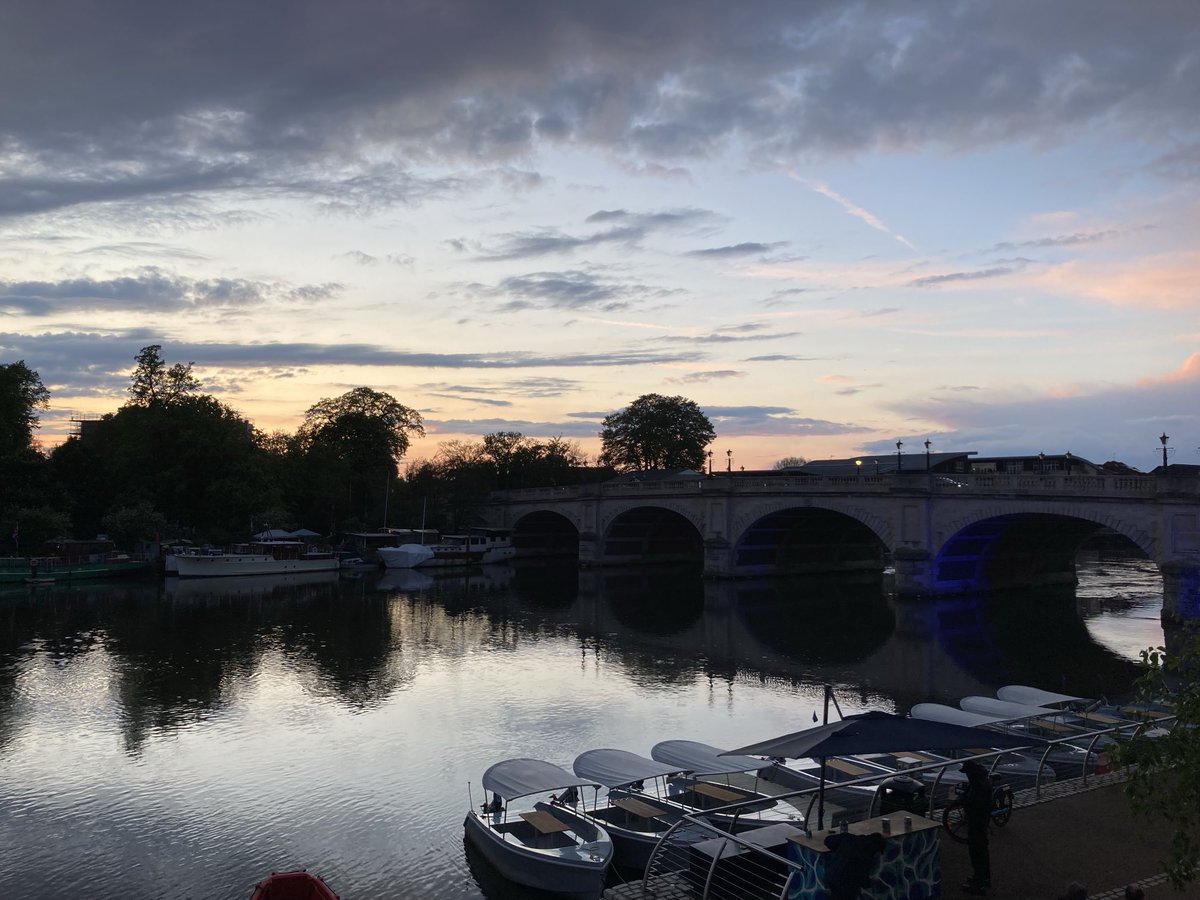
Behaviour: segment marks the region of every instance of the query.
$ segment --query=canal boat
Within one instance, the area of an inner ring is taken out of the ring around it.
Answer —
[[[92,580],[118,578],[149,572],[153,563],[149,560],[134,559],[124,553],[109,553],[86,554],[80,557],[48,556],[0,558],[0,583],[21,584],[43,584],[58,581]]]
[[[387,568],[437,568],[495,564],[510,560],[517,554],[507,530],[477,528],[464,535],[445,535],[435,544],[406,543],[395,547],[379,547],[376,552]]]
[[[267,878],[256,884],[249,900],[339,900],[338,897],[321,877],[302,869],[282,872],[274,872]]]
[[[677,773],[677,767],[655,761],[624,750],[603,748],[584,752],[574,759],[573,770],[577,776],[591,782],[597,782],[609,790],[603,802],[598,802],[589,809],[584,803],[580,813],[608,831],[614,846],[614,864],[625,869],[644,870],[657,843],[685,814],[676,806],[660,802],[656,796],[665,793],[660,780]],[[566,797],[559,795],[557,802],[578,801],[577,795]],[[645,781],[660,782],[657,790],[645,788]],[[694,837],[698,840],[710,837],[710,833],[698,831]],[[677,830],[675,839],[686,841],[687,837]]]
[[[316,549],[301,541],[289,540],[265,540],[239,546],[228,552],[175,556],[175,563],[179,578],[235,576],[248,576],[335,571],[340,567],[337,557],[330,551]]]
[[[608,830],[556,800],[562,793],[590,788],[596,793],[601,785],[580,778],[549,762],[521,757],[496,763],[483,773],[484,802],[477,810],[473,802],[464,821],[465,836],[507,880],[535,889],[599,897],[603,889],[605,872],[615,852]],[[542,794],[546,799],[534,801],[528,808],[510,812],[512,801],[527,801]]]

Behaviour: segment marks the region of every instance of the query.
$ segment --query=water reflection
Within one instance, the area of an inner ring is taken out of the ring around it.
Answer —
[[[463,853],[461,824],[471,783],[490,763],[509,756],[535,756],[567,765],[583,749],[614,745],[645,755],[657,740],[686,737],[725,747],[796,729],[810,720],[825,681],[833,682],[845,713],[868,707],[905,709],[922,700],[948,702],[1013,681],[1118,698],[1137,673],[1133,661],[1157,615],[1153,566],[1083,565],[1081,588],[929,602],[896,601],[873,579],[706,582],[680,569],[601,570],[520,566],[452,573],[394,571],[363,576],[91,585],[6,593],[0,606],[0,863],[6,898],[42,900],[84,892],[148,898],[177,893],[237,899],[270,870],[304,865],[324,875],[344,897],[530,898],[492,880]],[[47,887],[44,872],[62,868],[90,875]]]

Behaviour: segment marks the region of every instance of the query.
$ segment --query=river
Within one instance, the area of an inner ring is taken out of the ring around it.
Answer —
[[[0,593],[0,896],[12,900],[94,897],[247,899],[254,883],[274,870],[303,867],[322,875],[344,900],[526,898],[534,896],[496,883],[485,865],[468,865],[461,822],[487,765],[507,757],[532,756],[565,765],[586,748],[619,747],[646,755],[657,740],[688,737],[727,748],[806,727],[820,708],[823,683],[830,682],[843,713],[869,709],[904,710],[923,699],[945,702],[1014,682],[1112,699],[1129,693],[1140,649],[1161,642],[1161,582],[1152,562],[1082,556],[1079,588],[922,603],[895,601],[876,578],[710,583],[682,569],[586,570],[524,566],[431,578],[414,571],[285,579],[205,580],[41,587]]]

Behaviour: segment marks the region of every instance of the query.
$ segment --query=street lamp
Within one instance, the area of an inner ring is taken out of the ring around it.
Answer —
[[[1044,474],[1045,470],[1045,453],[1040,451],[1038,456],[1039,462],[1039,473]]]
[[[726,450],[727,460],[727,472],[731,474],[732,470],[732,450]]]
[[[902,460],[901,449],[903,445],[903,441],[898,439],[895,445],[897,449],[897,472],[902,471]]]
[[[861,458],[855,460],[856,474],[856,478],[861,476],[861,469],[863,462]]]
[[[1162,464],[1165,469],[1168,465],[1168,450],[1172,448],[1168,448],[1167,444],[1169,440],[1169,436],[1164,432],[1159,438],[1162,448]]]
[[[712,471],[712,467],[713,451],[709,450],[707,452],[708,469],[708,473],[711,477]]]
[[[926,468],[927,472],[931,470],[930,459],[930,454],[931,440],[927,439],[924,442],[925,451],[926,453]]]

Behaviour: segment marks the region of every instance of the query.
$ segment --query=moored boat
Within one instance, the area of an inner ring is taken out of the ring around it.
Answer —
[[[115,553],[91,554],[81,558],[53,556],[27,557],[15,557],[0,559],[0,583],[23,583],[38,584],[89,579],[121,578],[150,572],[153,561],[133,558],[125,554]]]
[[[472,805],[464,821],[465,835],[506,879],[530,888],[599,897],[604,885],[605,872],[613,856],[613,842],[605,829],[564,806],[540,800],[510,816],[509,803],[564,790],[598,789],[600,785],[580,779],[548,761],[520,758],[497,762],[482,774],[483,789],[493,797],[477,809]]]
[[[339,900],[338,897],[321,877],[302,869],[282,872],[274,872],[267,878],[256,884],[250,900]]]
[[[337,571],[338,558],[330,551],[318,550],[300,541],[255,541],[231,552],[212,554],[182,555],[175,557],[179,578],[284,574],[306,572]]]
[[[478,528],[471,530],[468,534],[443,536],[437,543],[429,544],[406,543],[395,547],[379,547],[376,552],[387,568],[422,568],[455,567],[500,563],[511,559],[517,554],[507,530]]]
[[[629,869],[644,870],[657,843],[683,816],[682,809],[657,801],[656,796],[666,793],[664,785],[657,790],[645,790],[645,782],[664,779],[677,771],[675,767],[622,750],[603,748],[584,752],[574,759],[573,767],[575,774],[583,779],[601,784],[609,790],[603,803],[598,802],[589,809],[586,804],[582,805],[581,814],[594,821],[608,832],[614,844],[614,861],[618,866]],[[697,832],[696,839],[710,837],[709,832]],[[565,802],[561,794],[557,802]]]

